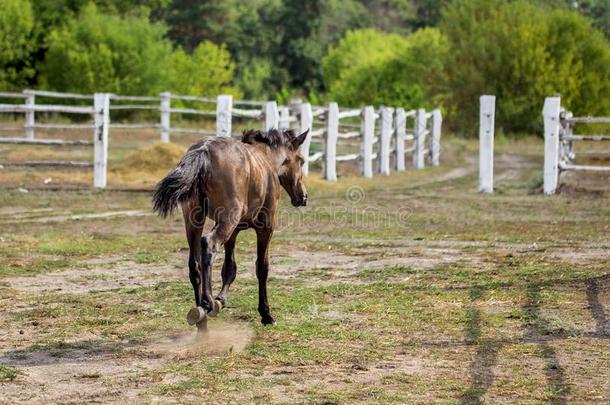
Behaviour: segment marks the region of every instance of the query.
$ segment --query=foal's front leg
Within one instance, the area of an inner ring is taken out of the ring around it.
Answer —
[[[269,269],[269,245],[273,232],[273,228],[266,228],[262,229],[257,229],[257,250],[256,273],[258,279],[259,289],[259,299],[258,310],[261,317],[261,322],[266,325],[275,323],[275,319],[271,316],[267,296],[267,280]]]

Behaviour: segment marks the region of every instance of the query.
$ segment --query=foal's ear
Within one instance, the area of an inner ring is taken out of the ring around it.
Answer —
[[[292,146],[296,149],[301,146],[306,139],[309,132],[309,129],[306,130],[306,131],[294,138],[294,139],[292,142]]]

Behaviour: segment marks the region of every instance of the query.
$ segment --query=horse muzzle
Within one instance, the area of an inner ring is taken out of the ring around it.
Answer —
[[[294,207],[303,207],[307,205],[308,196],[305,194],[298,198],[293,198],[291,202]]]

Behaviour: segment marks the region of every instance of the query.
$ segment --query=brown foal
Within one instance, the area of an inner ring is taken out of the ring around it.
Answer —
[[[263,324],[275,323],[269,308],[266,286],[269,267],[269,245],[274,229],[275,213],[280,199],[280,186],[284,188],[290,197],[293,207],[306,206],[308,196],[302,183],[302,165],[304,161],[298,149],[306,138],[308,131],[297,136],[292,130],[271,130],[267,132],[257,131],[245,131],[240,142],[226,137],[200,141],[192,145],[177,166],[157,185],[153,198],[154,210],[161,216],[167,216],[180,204],[182,208],[189,247],[189,277],[194,290],[196,307],[189,312],[187,319],[190,324],[197,324],[199,330],[206,330],[207,315],[215,316],[226,303],[231,283],[235,280],[237,270],[234,255],[234,249],[237,236],[241,230],[253,228],[257,235],[257,250],[256,273],[259,285],[259,299],[258,308]],[[222,289],[215,301],[212,295],[212,264],[220,245],[224,245],[225,257],[222,269]],[[206,217],[212,219],[215,223],[210,233],[201,237]]]

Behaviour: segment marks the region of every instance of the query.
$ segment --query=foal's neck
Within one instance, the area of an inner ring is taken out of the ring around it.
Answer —
[[[256,150],[258,155],[263,157],[269,164],[273,168],[276,173],[278,173],[285,157],[280,149],[276,149],[264,144],[257,144],[254,149]]]

